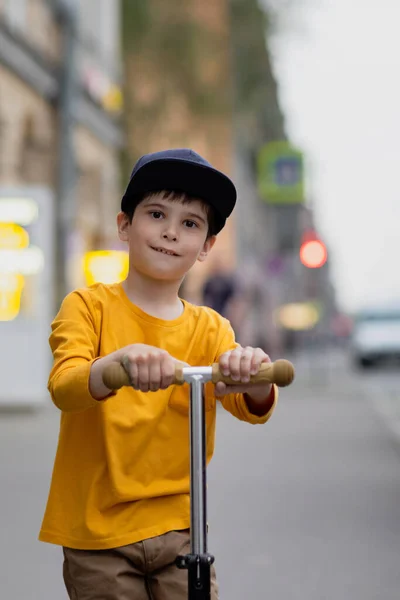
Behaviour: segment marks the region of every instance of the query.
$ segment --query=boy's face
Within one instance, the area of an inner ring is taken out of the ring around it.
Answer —
[[[215,235],[207,240],[208,222],[204,206],[200,200],[194,200],[189,203],[183,203],[178,200],[167,199],[164,194],[160,193],[144,200],[136,207],[132,221],[123,213],[119,213],[117,219],[120,240],[128,242],[129,247],[130,265],[145,276],[162,280],[179,280],[183,278],[196,261],[204,261],[216,240]]]

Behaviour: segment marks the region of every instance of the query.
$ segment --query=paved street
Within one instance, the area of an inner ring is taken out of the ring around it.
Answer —
[[[217,451],[209,472],[209,493],[210,551],[215,554],[222,600],[264,599],[303,600],[399,600],[400,581],[400,441],[395,428],[387,426],[400,411],[400,376],[391,371],[355,375],[337,355],[323,353],[318,359],[298,358],[296,384],[282,392],[279,407],[272,420],[265,427],[253,427],[237,421],[223,410],[218,413]],[[66,598],[62,581],[60,549],[36,541],[45,503],[58,432],[58,412],[52,408],[36,415],[0,414],[0,528],[0,600],[62,600]]]

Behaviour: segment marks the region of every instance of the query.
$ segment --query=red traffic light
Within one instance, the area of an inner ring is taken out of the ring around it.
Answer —
[[[325,244],[320,240],[316,239],[314,240],[310,240],[303,243],[300,248],[300,260],[305,267],[312,268],[320,268],[326,263],[327,259],[327,250]]]

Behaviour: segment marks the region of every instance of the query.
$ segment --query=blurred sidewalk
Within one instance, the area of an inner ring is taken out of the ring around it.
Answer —
[[[63,600],[67,598],[62,582],[62,556],[60,548],[37,541],[46,502],[57,442],[59,422],[59,411],[52,406],[49,399],[49,405],[35,413],[16,413],[0,411],[0,477],[1,485],[0,504],[1,526],[0,559],[0,600]]]

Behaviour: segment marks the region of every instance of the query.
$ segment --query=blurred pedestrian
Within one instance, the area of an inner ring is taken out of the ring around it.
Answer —
[[[213,268],[205,282],[203,289],[203,299],[204,305],[211,307],[223,316],[227,316],[230,300],[231,302],[236,295],[237,291],[237,283],[234,274],[223,269],[218,261],[213,264]]]

